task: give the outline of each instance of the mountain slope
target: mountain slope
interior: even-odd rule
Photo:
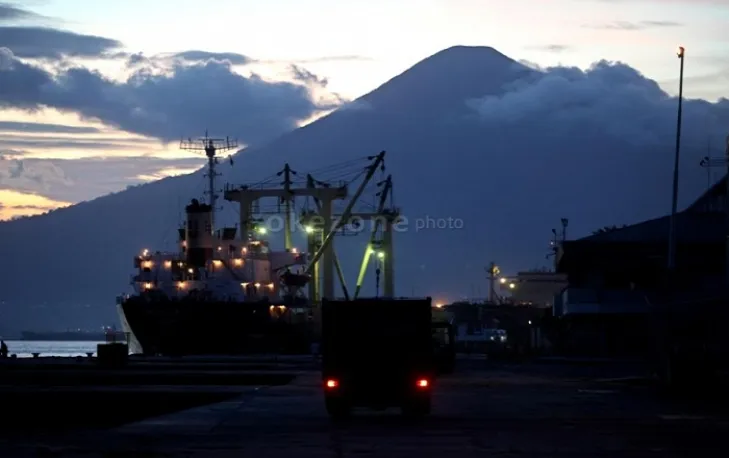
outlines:
[[[579,236],[606,225],[628,223],[666,213],[669,209],[675,103],[652,82],[626,66],[602,64],[586,73],[570,68],[543,73],[531,70],[488,47],[454,47],[431,56],[343,109],[262,147],[245,150],[237,155],[234,168],[222,168],[224,182],[251,182],[279,171],[285,162],[302,172],[387,150],[387,173],[393,173],[395,199],[409,223],[407,232],[396,235],[396,282],[400,294],[428,294],[445,299],[472,294],[483,284],[483,266],[494,259],[505,272],[548,264],[544,257],[551,230],[563,216],[570,218],[570,233]],[[24,326],[29,322],[90,324],[113,317],[113,297],[126,289],[132,269],[132,257],[143,248],[169,247],[184,203],[202,191],[201,172],[145,185],[35,218],[0,224],[0,256],[5,266],[0,291],[0,322]],[[729,125],[729,103],[686,102],[683,158],[682,203],[686,203],[705,187],[705,172],[695,167],[699,159],[690,151],[705,151],[707,115],[714,116],[717,125]],[[365,237],[336,241],[348,278],[354,279]],[[447,228],[416,229],[417,221],[437,226],[438,219],[462,222]],[[222,218],[234,221],[237,213],[229,204]]]

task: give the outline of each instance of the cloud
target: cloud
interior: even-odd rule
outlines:
[[[36,133],[53,133],[76,134],[86,134],[101,133],[100,129],[94,127],[80,126],[72,126],[46,123],[26,122],[0,121],[0,131],[13,132]],[[0,138],[0,147],[2,147],[3,140]]]
[[[646,20],[644,21],[635,22],[625,21],[616,21],[608,23],[591,24],[585,25],[585,27],[598,29],[613,30],[631,31],[644,30],[650,28],[681,27],[685,25],[682,23],[671,21],[666,21]]]
[[[370,57],[355,55],[324,56],[311,58],[289,59],[258,59],[238,53],[228,52],[212,52],[196,50],[190,50],[182,52],[158,54],[146,57],[142,52],[132,54],[123,52],[117,53],[109,57],[122,57],[127,59],[127,66],[132,67],[143,65],[154,67],[163,67],[168,66],[176,60],[180,62],[205,62],[210,61],[229,62],[234,65],[265,64],[282,64],[294,66],[332,62],[355,61],[372,61]]]
[[[98,36],[81,34],[52,28],[39,27],[0,26],[0,47],[10,48],[15,56],[26,58],[42,58],[59,59],[66,56],[75,57],[100,57],[122,46],[121,42],[111,39]]]
[[[174,65],[163,74],[144,68],[137,70],[124,82],[115,82],[94,71],[81,67],[71,67],[54,74],[16,59],[9,50],[0,50],[0,100],[0,106],[30,110],[46,107],[79,114],[83,117],[98,120],[112,127],[166,141],[177,140],[210,128],[224,135],[236,136],[246,144],[262,142],[295,128],[298,122],[319,113],[337,107],[333,102],[315,102],[312,98],[312,88],[306,85],[289,82],[270,82],[255,74],[246,77],[234,71],[230,62],[209,61],[191,65]]]
[[[54,201],[71,202],[78,202],[92,199],[102,195],[123,190],[129,186],[160,179],[169,176],[191,173],[204,165],[204,158],[193,157],[189,158],[169,159],[150,157],[92,157],[80,159],[39,159],[16,156],[6,160],[0,154],[0,189],[42,195]]]
[[[325,87],[328,85],[328,79],[320,77],[316,75],[310,71],[294,64],[290,64],[290,68],[296,80],[303,82],[308,85],[314,86]]]
[[[571,46],[562,44],[547,44],[545,45],[533,46],[529,48],[531,49],[559,53],[564,52],[572,48]]]
[[[0,189],[0,221],[14,219],[21,217],[41,214],[60,207],[70,206],[69,202],[56,201],[37,194]]]
[[[675,134],[676,112],[676,99],[665,93],[656,82],[646,78],[636,70],[624,64],[601,61],[586,70],[564,67],[549,68],[510,85],[502,95],[472,100],[467,103],[479,113],[483,120],[497,127],[534,125],[535,134],[548,132],[550,136],[578,139],[603,136],[621,140],[647,149],[665,144]],[[720,141],[720,134],[709,130],[708,126],[729,126],[729,100],[723,99],[714,104],[703,100],[687,100],[684,105],[684,140],[687,144],[693,141],[706,145],[706,136],[712,135]]]
[[[254,61],[250,58],[241,54],[229,52],[211,52],[195,50],[182,51],[171,56],[173,58],[196,62],[203,62],[211,60],[222,61],[227,61],[234,65],[245,65]]]
[[[0,5],[0,21],[24,19],[41,18],[41,16],[34,13],[30,11],[19,8],[11,4],[6,3],[2,2]]]
[[[0,25],[0,48],[9,48],[15,56],[24,58],[61,59],[65,57],[105,57],[115,49],[121,48],[122,44],[119,41],[99,36],[82,34],[55,28],[40,26],[39,20],[47,22],[45,17],[14,5],[2,2],[0,6],[0,22],[6,22],[11,25]],[[35,25],[17,26],[17,22],[29,20]]]
[[[0,188],[7,189],[11,189],[16,191],[37,193],[50,191],[52,187],[63,186],[73,186],[74,182],[65,173],[61,168],[49,161],[29,161],[17,159],[3,159],[0,155]]]
[[[98,138],[88,137],[69,138],[57,137],[34,137],[4,136],[0,138],[0,148],[9,149],[66,149],[89,150],[129,150],[140,149],[141,146],[149,146],[153,142],[138,139],[116,138],[106,138],[102,137]]]
[[[681,27],[685,25],[685,24],[679,22],[671,21],[646,20],[641,22],[640,24],[646,27]]]

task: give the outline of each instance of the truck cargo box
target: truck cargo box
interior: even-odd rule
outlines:
[[[322,305],[322,371],[328,403],[337,400],[341,403],[376,407],[399,406],[416,401],[429,410],[430,391],[434,374],[434,365],[430,299],[382,299],[377,298],[348,301],[324,301]]]

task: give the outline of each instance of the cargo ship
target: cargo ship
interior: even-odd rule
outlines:
[[[207,135],[199,140],[208,159],[207,171],[209,203],[193,199],[185,209],[186,219],[178,231],[178,250],[174,252],[143,250],[133,260],[136,273],[132,278],[133,292],[117,297],[117,310],[132,353],[159,355],[230,355],[254,353],[308,353],[315,329],[315,308],[321,297],[333,297],[333,273],[335,261],[331,239],[349,217],[339,217],[333,225],[312,226],[306,220],[323,214],[311,212],[302,216],[302,222],[306,223],[307,250],[301,252],[291,246],[291,211],[296,197],[309,197],[326,201],[323,221],[335,221],[331,211],[332,200],[347,198],[346,186],[313,186],[314,180],[309,180],[306,187],[294,189],[288,164],[279,175],[284,175],[284,187],[270,189],[226,186],[224,196],[226,200],[240,203],[240,227],[215,228],[216,178],[217,151],[231,148],[231,141],[211,139]],[[274,252],[266,238],[267,229],[255,215],[258,199],[274,198],[285,207],[284,220],[285,248]],[[345,211],[351,214],[354,202],[383,160],[382,151],[367,168],[365,181]],[[320,279],[318,265],[321,258],[323,274]],[[192,141],[181,146],[192,148]]]

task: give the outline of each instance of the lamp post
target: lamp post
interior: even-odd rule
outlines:
[[[669,222],[668,271],[674,271],[676,262],[676,222],[678,191],[679,167],[680,146],[682,113],[683,83],[684,69],[685,51],[685,47],[679,47],[677,53],[680,63],[679,92],[676,136],[673,177],[672,202],[672,209]]]

